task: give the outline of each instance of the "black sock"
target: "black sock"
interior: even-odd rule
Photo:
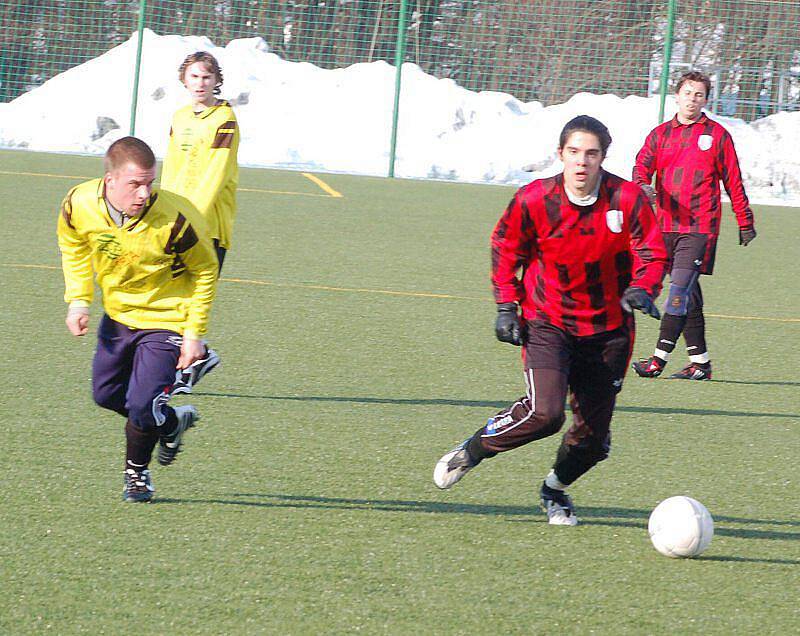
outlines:
[[[467,452],[475,466],[476,465],[486,458],[494,457],[497,453],[493,451],[489,451],[484,448],[481,442],[481,435],[484,429],[480,428],[472,437],[466,447]]]
[[[686,316],[679,316],[665,313],[662,318],[660,325],[659,339],[656,347],[661,350],[668,353],[673,351],[680,336],[686,324]]]
[[[588,471],[600,461],[607,457],[607,453],[597,453],[581,447],[575,446],[570,446],[562,442],[557,452],[556,459],[553,466],[553,469],[558,480],[566,486],[571,484]]]
[[[688,355],[701,355],[707,352],[707,346],[705,338],[705,325],[704,316],[701,312],[693,314],[688,317],[684,331],[684,336],[687,348]]]
[[[161,435],[169,435],[174,431],[178,424],[177,416],[173,407],[166,406],[164,410],[165,416],[165,422],[159,427],[158,432]]]
[[[159,436],[157,429],[142,430],[134,426],[128,419],[125,426],[126,440],[126,456],[125,469],[131,468],[139,472],[147,468],[151,459],[152,453]]]

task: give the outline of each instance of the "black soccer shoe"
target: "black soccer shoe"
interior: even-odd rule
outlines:
[[[649,358],[645,358],[641,359],[637,362],[632,363],[632,367],[638,376],[648,378],[654,378],[660,376],[667,362],[656,356],[652,356]]]
[[[711,380],[712,375],[711,362],[703,364],[695,363],[691,363],[680,371],[669,376],[670,379],[703,380]]]
[[[559,525],[574,526],[578,524],[578,520],[575,515],[574,506],[570,497],[562,490],[553,489],[549,487],[543,482],[540,491],[541,507],[546,512],[549,525]]]
[[[195,384],[196,384],[208,373],[214,369],[220,364],[221,360],[218,354],[214,350],[209,348],[205,357],[196,361],[187,368],[179,371],[176,376],[176,379],[171,391],[172,395],[187,393],[191,393]]]
[[[177,424],[174,430],[168,435],[161,435],[159,441],[158,458],[158,462],[162,465],[166,466],[171,464],[181,449],[182,437],[187,430],[195,425],[195,422],[201,418],[194,406],[190,405],[174,407],[177,420]]]
[[[129,468],[124,471],[124,482],[123,499],[125,502],[138,503],[144,503],[151,502],[155,490],[152,484],[150,471],[146,469],[139,471]]]

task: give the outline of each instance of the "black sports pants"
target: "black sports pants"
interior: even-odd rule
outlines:
[[[541,321],[528,323],[528,336],[524,352],[527,394],[488,420],[486,426],[476,431],[469,448],[476,459],[482,459],[557,433],[565,422],[565,403],[568,395],[574,421],[564,434],[555,467],[556,473],[562,483],[569,484],[595,464],[607,457],[610,449],[610,425],[617,395],[621,388],[631,355],[634,333],[633,320],[631,317],[625,325],[612,331],[590,336],[578,337]]]

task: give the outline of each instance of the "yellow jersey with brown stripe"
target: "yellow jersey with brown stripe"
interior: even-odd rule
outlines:
[[[191,105],[179,109],[173,117],[167,153],[164,159],[161,177],[161,189],[177,193],[191,200],[205,218],[211,237],[218,240],[222,248],[230,248],[236,209],[236,189],[238,185],[238,163],[239,129],[235,115],[229,103],[221,100],[218,104],[195,114]]]
[[[146,208],[139,216],[125,221],[120,228],[112,220],[105,202],[103,179],[95,179],[74,187],[64,199],[58,221],[57,233],[66,288],[64,299],[68,304],[77,301],[89,304],[93,299],[95,277],[101,292],[105,312],[114,320],[136,329],[167,329],[194,337],[201,337],[206,334],[211,304],[215,295],[218,267],[214,249],[198,211],[187,199],[169,192],[154,190]]]

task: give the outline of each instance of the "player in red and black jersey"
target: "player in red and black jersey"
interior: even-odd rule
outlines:
[[[683,75],[678,82],[676,97],[678,112],[675,117],[652,130],[638,153],[632,179],[646,191],[655,205],[660,226],[664,233],[669,255],[671,283],[654,355],[634,363],[633,368],[641,377],[656,377],[661,374],[682,332],[689,356],[689,365],[670,377],[685,379],[705,380],[711,378],[711,365],[706,343],[702,295],[698,279],[701,274],[712,274],[721,220],[720,179],[728,193],[739,228],[739,241],[744,247],[755,238],[754,219],[743,186],[736,150],[729,132],[702,112],[710,90],[710,80],[704,74],[694,71]],[[654,173],[656,178],[655,190],[650,184]]]
[[[433,479],[439,488],[450,488],[483,459],[559,432],[565,421],[565,401],[569,393],[574,422],[564,435],[554,465],[541,487],[542,504],[552,525],[574,525],[578,522],[565,488],[609,454],[611,416],[630,358],[634,335],[633,308],[659,318],[653,299],[658,295],[666,269],[666,248],[647,196],[637,185],[604,171],[601,166],[612,138],[603,123],[587,115],[570,120],[561,132],[558,151],[565,168],[561,174],[532,182],[518,191],[495,228],[492,238],[492,279],[498,311],[496,334],[501,341],[523,346],[527,395],[489,419],[473,436],[438,460]]]

